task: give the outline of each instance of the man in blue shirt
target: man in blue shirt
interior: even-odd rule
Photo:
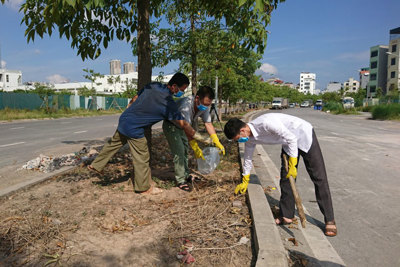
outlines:
[[[171,96],[179,97],[183,95],[183,91],[187,88],[190,82],[187,76],[181,73],[176,73],[166,85],[156,82],[146,85],[143,89],[139,91],[137,99],[123,112],[119,119],[118,127],[113,137],[105,145],[100,153],[88,168],[101,174],[103,169],[114,154],[124,145],[128,142],[132,156],[134,167],[134,187],[136,192],[149,194],[154,193],[158,193],[158,189],[151,186],[151,172],[149,164],[150,156],[146,139],[144,135],[144,128],[152,125],[164,119],[170,120],[183,129],[189,140],[192,140],[196,132],[193,129],[184,119],[175,102]]]

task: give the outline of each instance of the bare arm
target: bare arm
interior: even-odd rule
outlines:
[[[191,141],[192,140],[195,133],[196,133],[194,129],[191,127],[189,123],[184,120],[174,120],[173,123],[182,129],[183,129],[189,141]]]
[[[213,134],[217,134],[216,133],[215,129],[212,123],[210,122],[206,123],[205,122],[205,127],[207,131],[210,136]]]

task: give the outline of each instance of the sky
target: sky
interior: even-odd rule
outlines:
[[[267,47],[261,60],[262,66],[256,73],[264,78],[277,77],[286,82],[299,83],[300,72],[311,72],[316,73],[317,89],[325,89],[329,82],[334,81],[343,83],[351,77],[359,79],[358,70],[369,65],[369,48],[376,45],[389,45],[389,30],[400,26],[400,0],[286,0],[272,13],[271,22],[267,29],[270,33],[268,37]],[[3,68],[22,71],[23,82],[35,81],[56,83],[65,82],[85,81],[83,69],[88,68],[103,74],[109,74],[109,60],[118,59],[122,62],[132,62],[137,63],[137,58],[132,55],[130,45],[120,41],[112,41],[107,50],[103,50],[101,56],[95,60],[87,60],[83,61],[71,47],[68,40],[59,38],[58,33],[42,39],[36,37],[34,42],[27,43],[25,35],[25,25],[21,25],[22,15],[18,10],[23,0],[7,0],[6,5],[0,5],[0,39],[1,63]],[[161,70],[166,74],[173,73],[177,67],[177,62],[170,64],[163,68],[153,68],[153,75],[158,75]]]

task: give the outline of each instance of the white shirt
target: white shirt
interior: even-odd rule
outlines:
[[[260,116],[247,124],[251,131],[252,135],[245,144],[243,175],[246,175],[250,173],[252,166],[252,160],[253,154],[256,144],[281,144],[284,151],[291,157],[298,157],[298,149],[299,149],[307,153],[311,147],[312,141],[312,132],[313,128],[311,124],[304,120],[294,116],[278,113],[271,113]]]
[[[208,108],[207,110],[201,111],[200,110],[196,113],[194,109],[194,104],[195,106],[194,99],[196,99],[192,96],[188,96],[190,97],[179,98],[181,99],[176,100],[177,106],[178,104],[178,109],[182,114],[184,118],[188,123],[192,125],[196,122],[198,117],[201,116],[202,119],[204,123],[206,123],[211,122],[210,109]]]

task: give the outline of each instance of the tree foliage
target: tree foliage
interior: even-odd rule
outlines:
[[[159,66],[167,65],[171,60],[180,60],[180,68],[192,73],[192,83],[193,93],[196,93],[198,68],[201,68],[201,59],[204,55],[208,55],[208,58],[223,58],[224,50],[239,47],[243,48],[249,51],[255,49],[260,54],[264,51],[267,40],[267,32],[266,28],[270,21],[270,14],[280,1],[239,1],[239,5],[236,1],[198,1],[182,0],[174,1],[171,0],[163,2],[162,9],[169,24],[168,27],[160,28],[159,23],[155,23],[153,29],[154,40],[152,46],[154,47],[153,54],[153,64]],[[257,8],[261,6],[265,8],[262,10]],[[218,59],[216,63],[218,66]]]

